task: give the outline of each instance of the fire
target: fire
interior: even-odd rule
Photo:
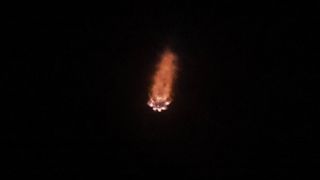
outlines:
[[[176,63],[177,59],[176,55],[171,51],[172,50],[166,49],[162,55],[153,78],[153,82],[150,90],[149,97],[148,105],[155,111],[162,112],[160,111],[166,110],[169,105],[171,104],[172,100],[173,93],[172,92],[173,88],[173,84],[176,76]]]

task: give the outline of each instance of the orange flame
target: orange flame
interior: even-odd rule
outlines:
[[[161,55],[161,60],[157,67],[155,74],[153,78],[153,82],[152,86],[150,90],[148,105],[155,111],[161,112],[162,110],[166,110],[168,106],[172,101],[172,95],[173,85],[176,75],[176,62],[177,58],[175,54],[171,51],[168,49]]]

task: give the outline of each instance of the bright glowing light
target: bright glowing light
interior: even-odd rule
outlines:
[[[171,103],[172,101],[173,94],[172,89],[173,91],[173,85],[176,75],[176,64],[177,58],[175,54],[171,51],[167,49],[163,54],[162,53],[161,59],[158,65],[155,73],[153,77],[153,82],[150,90],[149,97],[148,105],[155,111],[162,112],[160,111],[166,110]]]

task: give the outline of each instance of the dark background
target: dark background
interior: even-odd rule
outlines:
[[[2,133],[2,143],[5,148],[5,171],[14,177],[22,174],[45,175],[56,177],[67,175],[78,177],[89,176],[107,177],[116,176],[167,177],[214,177],[221,179],[228,177],[256,177],[260,179],[281,178],[290,176],[304,177],[303,167],[315,168],[318,155],[315,146],[313,120],[320,107],[314,95],[319,78],[316,66],[309,60],[316,60],[315,34],[319,18],[308,8],[293,4],[264,4],[257,6],[230,3],[216,4],[200,7],[188,3],[177,5],[167,3],[133,4],[106,7],[102,10],[74,12],[37,13],[15,14],[9,18],[9,25],[5,28],[8,39],[9,57],[2,71],[2,86],[5,90],[3,117],[1,121]],[[174,92],[174,101],[167,111],[161,113],[153,112],[146,104],[152,75],[160,53],[167,46],[172,47],[179,57],[179,70]],[[302,16],[307,10],[311,15]]]

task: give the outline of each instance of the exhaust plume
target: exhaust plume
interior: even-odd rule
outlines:
[[[160,111],[166,110],[169,105],[171,104],[173,96],[173,87],[174,81],[176,77],[176,66],[177,56],[170,50],[168,49],[163,52],[160,61],[156,68],[156,71],[153,77],[152,85],[150,89],[148,105],[155,111],[162,112]]]

